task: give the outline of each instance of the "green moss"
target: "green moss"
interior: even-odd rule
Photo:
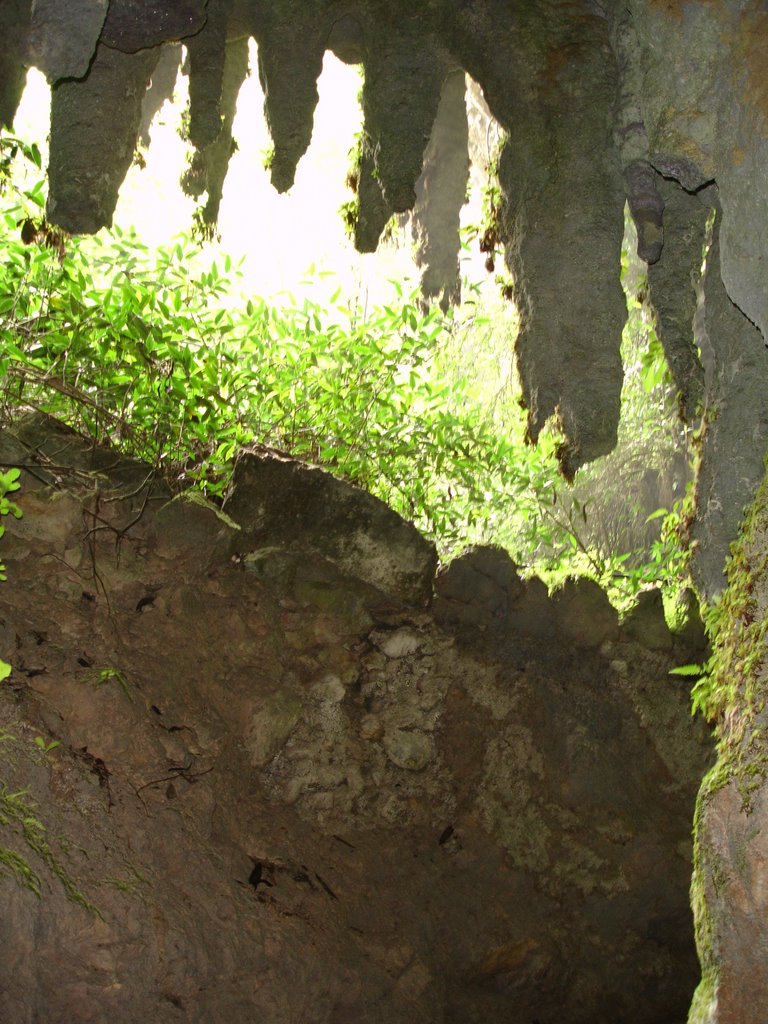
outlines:
[[[148,884],[148,880],[132,867],[131,870],[134,877],[106,877],[100,881],[100,885],[111,887],[132,898],[145,902],[145,896],[141,887]]]
[[[689,1013],[688,1024],[705,1024],[712,1020],[711,1009],[716,997],[716,986],[714,976],[704,975],[694,994],[692,1003]]]
[[[688,1024],[699,1024],[709,1019],[709,1008],[716,995],[718,973],[717,932],[709,904],[710,897],[723,892],[729,881],[728,871],[707,842],[702,826],[708,806],[716,794],[727,785],[734,784],[741,798],[743,813],[750,815],[755,794],[768,779],[768,743],[765,730],[765,665],[768,660],[766,598],[768,591],[768,479],[767,475],[745,517],[740,537],[732,547],[726,571],[728,584],[720,599],[704,613],[713,648],[707,673],[694,688],[694,703],[716,727],[719,758],[702,783],[694,817],[694,868],[691,891],[697,946],[702,967],[702,979],[692,1005]],[[746,872],[748,852],[746,846],[737,853],[736,870]]]
[[[359,210],[360,206],[358,197],[354,195],[354,198],[341,204],[339,208],[339,213],[343,221],[345,232],[350,239],[354,239],[355,232],[359,216]]]
[[[205,497],[201,492],[195,490],[191,490],[183,493],[183,500],[189,503],[207,510],[214,514],[217,520],[227,527],[239,532],[241,528],[236,522],[223,511]]]
[[[98,915],[99,911],[81,892],[74,880],[55,855],[49,843],[46,827],[38,816],[37,807],[26,791],[11,792],[4,783],[0,783],[0,826],[17,833],[26,845],[45,865],[50,872],[57,877],[64,889],[68,899]],[[6,874],[12,874],[27,888],[39,897],[41,893],[40,878],[27,861],[20,855],[4,847],[0,852],[0,864]]]
[[[695,688],[694,699],[709,721],[718,725],[721,743],[727,739],[722,726],[727,712],[738,705],[739,719],[735,732],[729,727],[727,741],[730,746],[744,741],[756,715],[764,705],[764,695],[759,684],[760,668],[766,659],[766,636],[768,632],[768,621],[757,605],[761,582],[768,585],[768,554],[757,552],[758,538],[768,537],[768,476],[746,515],[740,538],[732,547],[726,570],[728,585],[718,601],[705,610],[705,622],[714,648],[707,674]]]
[[[713,887],[717,888],[717,878],[720,873],[713,861],[713,850],[705,848],[701,824],[706,806],[713,796],[727,781],[731,773],[731,768],[719,759],[703,781],[697,801],[693,825],[694,841],[693,847],[694,861],[691,888],[691,902],[694,919],[696,944],[703,976],[693,998],[688,1024],[702,1024],[709,1019],[709,1008],[716,994],[718,969],[716,931],[710,908],[707,890],[707,879],[711,877]]]
[[[345,184],[352,194],[351,198],[341,204],[338,211],[343,221],[345,232],[350,239],[354,240],[355,233],[359,217],[360,206],[359,191],[363,162],[366,146],[368,142],[366,133],[362,130],[355,135],[354,142],[348,153],[348,167],[345,179]]]
[[[262,165],[265,171],[270,171],[273,165],[275,157],[275,148],[273,143],[271,143],[261,152],[261,159]]]
[[[15,877],[23,887],[29,890],[40,898],[41,888],[40,878],[25,859],[17,853],[6,848],[0,848],[0,876],[8,876]]]

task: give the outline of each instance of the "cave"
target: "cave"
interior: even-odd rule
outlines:
[[[497,547],[473,548],[438,572],[434,547],[381,502],[314,468],[260,452],[244,453],[223,506],[170,492],[139,463],[92,447],[75,433],[34,417],[0,434],[0,464],[23,472],[23,518],[9,523],[1,548],[14,587],[0,586],[0,631],[15,671],[0,692],[0,929],[6,954],[0,973],[0,1017],[11,1024],[64,1020],[450,1024],[733,1024],[767,1019],[765,646],[768,329],[768,10],[762,0],[428,0],[418,9],[399,0],[72,0],[5,0],[0,9],[0,122],[12,126],[30,66],[44,71],[52,88],[46,224],[82,235],[109,225],[139,138],[169,89],[184,48],[190,91],[188,137],[196,152],[183,188],[208,197],[201,218],[213,229],[233,143],[232,116],[254,39],[269,131],[271,184],[286,193],[311,139],[324,53],[361,67],[364,121],[348,223],[360,252],[374,251],[392,215],[410,214],[417,226],[425,296],[456,302],[459,219],[468,173],[465,89],[471,79],[503,133],[493,224],[521,321],[516,353],[532,444],[553,420],[563,436],[557,457],[565,480],[616,446],[622,382],[621,335],[627,313],[618,273],[627,208],[683,420],[701,419],[690,533],[697,595],[721,611],[711,670],[717,698],[713,735],[690,717],[688,692],[669,670],[707,656],[701,619],[673,634],[652,592],[621,621],[597,585],[575,580],[551,595]]]

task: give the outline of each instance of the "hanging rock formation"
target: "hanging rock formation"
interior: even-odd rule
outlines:
[[[418,266],[422,267],[421,291],[426,300],[437,299],[444,311],[461,300],[461,277],[458,258],[460,243],[460,214],[466,198],[469,169],[469,130],[466,102],[466,77],[459,68],[447,75],[443,83],[439,107],[424,154],[423,170],[416,185],[417,199],[412,212],[411,229],[414,240],[414,257]]]
[[[656,328],[679,396],[681,416],[689,423],[695,423],[703,406],[705,391],[713,395],[714,381],[710,373],[710,380],[706,383],[700,353],[703,349],[705,360],[710,358],[710,342],[701,325],[695,325],[698,306],[697,289],[703,294],[700,278],[704,254],[707,246],[706,224],[711,211],[704,198],[687,192],[677,184],[663,179],[658,182],[658,194],[664,197],[664,219],[667,226],[666,240],[659,258],[648,269],[651,305],[656,315]]]
[[[743,512],[763,474],[765,447],[768,228],[768,77],[765,67],[768,15],[763,0],[520,0],[428,0],[416,11],[412,2],[370,0],[187,0],[175,4],[133,0],[81,0],[65,5],[39,0],[6,0],[0,7],[0,120],[11,123],[29,63],[44,69],[54,85],[47,216],[71,231],[93,231],[109,221],[141,127],[143,100],[164,43],[182,41],[191,54],[191,123],[203,154],[189,185],[206,187],[214,200],[228,157],[230,113],[242,64],[225,69],[232,47],[254,36],[275,150],[270,173],[277,189],[288,189],[311,136],[317,79],[326,47],[364,66],[365,133],[362,139],[355,236],[361,250],[374,247],[390,215],[413,206],[445,79],[459,67],[472,76],[508,137],[498,168],[504,201],[497,226],[523,321],[517,353],[534,440],[549,417],[556,417],[565,435],[560,457],[566,475],[611,448],[616,435],[621,377],[619,342],[625,314],[617,277],[625,200],[637,225],[640,255],[651,265],[650,288],[662,339],[688,418],[703,404],[706,414],[693,534],[700,543],[696,570],[701,591],[711,599],[725,587],[724,562]],[[754,1000],[756,973],[727,935],[748,935],[720,913],[699,931],[709,979],[690,1020],[718,1024],[739,1020],[738,986]],[[759,848],[747,845],[743,859],[701,857],[700,919],[738,869],[746,888],[737,889],[760,921],[768,917]],[[475,979],[498,993],[535,948],[516,945],[485,961],[485,974],[454,964],[456,978]],[[409,938],[407,953],[380,961],[383,990],[391,990],[393,972],[410,977],[408,991],[431,992],[432,969]],[[735,818],[709,799],[701,804],[700,827],[711,850],[726,850]],[[736,691],[723,728],[736,728],[750,713],[747,687]],[[761,779],[765,772],[755,746],[743,755]],[[755,830],[765,821],[761,802],[749,805]],[[595,1005],[571,990],[572,1004]],[[754,1020],[768,1017],[764,1004]]]
[[[688,269],[698,276],[697,238],[705,206],[718,209],[720,257],[703,287],[716,307],[721,280],[733,311],[709,341],[729,362],[749,320],[766,340],[768,303],[765,286],[768,132],[763,50],[768,29],[762,4],[596,0],[544,4],[534,0],[508,7],[490,0],[469,4],[432,0],[415,11],[403,0],[384,5],[367,0],[262,3],[255,0],[186,0],[181,4],[150,4],[142,0],[83,0],[73,5],[13,0],[1,9],[0,117],[10,123],[21,92],[23,67],[34,62],[54,82],[48,216],[69,231],[93,231],[108,223],[142,126],[141,104],[166,42],[185,43],[190,77],[190,139],[198,149],[184,183],[191,194],[209,194],[202,220],[212,232],[233,143],[231,129],[237,93],[247,69],[246,40],[257,39],[266,115],[275,144],[269,169],[276,189],[287,190],[309,142],[324,50],[362,65],[364,115],[352,226],[359,249],[372,251],[392,214],[415,208],[426,293],[456,296],[457,211],[467,164],[465,132],[448,129],[449,84],[464,69],[480,84],[494,117],[508,134],[498,169],[505,201],[495,230],[505,252],[522,321],[517,353],[533,440],[552,416],[565,434],[559,457],[566,477],[615,445],[622,375],[618,346],[626,312],[617,276],[625,199],[637,224],[639,253],[651,265],[660,331],[688,418],[729,405],[727,374],[713,374],[705,395],[690,323],[697,299]],[[710,596],[723,588],[722,564],[748,495],[759,483],[759,456],[737,490],[722,480],[722,449],[712,445],[703,455],[703,486],[722,513],[724,530],[709,532],[711,553],[699,566],[700,585]],[[766,381],[756,375],[743,408],[742,432]],[[699,210],[692,195],[705,190],[708,202]],[[760,375],[759,357],[748,356]]]

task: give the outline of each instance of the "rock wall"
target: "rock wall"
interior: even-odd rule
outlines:
[[[709,690],[710,711],[717,719],[718,761],[703,783],[697,803],[695,869],[692,889],[697,938],[703,976],[690,1013],[690,1024],[745,1024],[764,1019],[768,1010],[768,928],[766,924],[766,872],[768,853],[765,824],[768,813],[768,743],[766,739],[766,691],[768,687],[768,656],[765,625],[768,612],[768,581],[766,574],[768,543],[768,482],[764,481],[747,517],[744,532],[733,553],[729,569],[729,587],[724,598]]]
[[[672,636],[652,594],[622,624],[597,586],[573,582],[551,598],[539,580],[522,581],[505,552],[487,548],[468,552],[434,577],[434,549],[378,501],[309,467],[246,455],[223,510],[187,495],[172,497],[147,468],[92,449],[75,436],[36,421],[0,438],[0,464],[23,466],[22,519],[10,523],[1,548],[10,579],[0,587],[0,632],[14,672],[0,690],[0,941],[0,1019],[15,1024],[48,1020],[324,1022],[487,1024],[492,1021],[660,1024],[683,1021],[698,975],[688,898],[693,800],[712,753],[701,728],[689,718],[687,688],[668,674],[670,666],[701,657],[702,632]]]

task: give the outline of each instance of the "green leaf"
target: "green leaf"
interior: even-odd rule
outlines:
[[[646,524],[656,520],[662,518],[666,517],[669,513],[666,508],[659,508],[646,517],[645,522]]]
[[[688,677],[700,677],[707,674],[708,669],[706,665],[698,664],[687,664],[670,669],[668,674],[672,675]]]

